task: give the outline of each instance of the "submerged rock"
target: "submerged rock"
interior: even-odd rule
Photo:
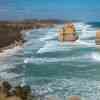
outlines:
[[[96,45],[100,45],[100,31],[97,31],[96,34]]]
[[[65,24],[61,31],[59,35],[59,40],[62,41],[70,41],[68,42],[73,41],[74,41],[78,39],[78,35],[77,37],[75,27],[73,24]]]

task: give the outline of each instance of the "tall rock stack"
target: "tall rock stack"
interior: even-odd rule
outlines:
[[[96,34],[96,45],[100,45],[100,31],[97,31]]]
[[[59,40],[62,41],[70,41],[68,42],[74,41],[78,39],[78,35],[77,37],[75,27],[73,24],[65,24],[61,31],[59,35]]]

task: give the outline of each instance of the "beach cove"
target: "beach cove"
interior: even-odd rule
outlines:
[[[96,27],[91,24],[77,22],[74,23],[76,30],[79,34],[79,38],[76,42],[72,43],[68,42],[61,43],[58,39],[58,34],[59,30],[63,25],[64,24],[59,24],[55,27],[51,27],[35,29],[25,33],[25,38],[26,42],[24,43],[23,48],[16,53],[7,58],[1,62],[0,61],[1,69],[1,79],[5,78],[5,79],[10,81],[14,84],[27,84],[31,87],[35,94],[39,95],[40,96],[57,96],[62,100],[66,100],[67,96],[76,95],[83,97],[86,100],[90,99],[93,100],[98,100],[99,98],[99,85],[100,83],[99,78],[100,80],[99,73],[99,66],[100,62],[99,57],[99,47],[96,47],[95,42],[95,36],[96,30],[99,26]]]

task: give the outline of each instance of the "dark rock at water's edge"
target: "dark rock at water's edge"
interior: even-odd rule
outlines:
[[[17,45],[19,41],[19,45],[20,44],[24,42],[24,38],[22,34],[21,35],[21,31],[26,30],[24,31],[36,28],[39,28],[52,27],[56,24],[58,24],[64,21],[56,20],[24,20],[22,21],[0,21],[0,49],[8,46],[12,44],[16,44],[17,42]]]

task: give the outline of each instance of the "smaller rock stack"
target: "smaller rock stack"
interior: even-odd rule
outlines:
[[[68,100],[80,100],[82,99],[78,96],[70,96]]]
[[[60,41],[70,41],[68,42],[74,41],[78,39],[78,35],[77,37],[75,27],[73,24],[69,23],[70,24],[65,24],[60,33],[59,38]]]
[[[100,31],[97,31],[96,34],[96,45],[100,45]]]

